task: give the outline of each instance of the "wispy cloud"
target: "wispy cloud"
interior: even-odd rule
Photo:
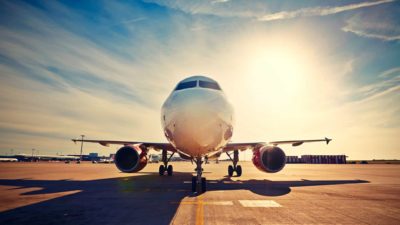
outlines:
[[[253,18],[257,16],[265,13],[269,8],[269,4],[265,1],[261,0],[249,1],[241,1],[219,0],[209,0],[205,1],[187,0],[178,0],[174,1],[162,0],[146,0],[145,1],[157,4],[166,7],[184,12],[193,15],[212,15],[220,17],[226,17],[231,18],[235,17],[242,18]]]
[[[214,4],[217,4],[229,2],[231,0],[215,0],[210,3]]]
[[[393,93],[400,90],[400,76],[397,76],[393,78],[388,80],[384,80],[376,83],[364,86],[355,91],[355,93],[359,93],[361,97],[362,98],[356,102],[364,102],[369,101],[388,94]]]
[[[342,30],[346,32],[350,32],[362,37],[378,39],[386,41],[393,41],[400,40],[400,35],[388,35],[371,33],[365,32],[367,31],[356,30],[351,27],[347,26],[343,27]]]
[[[365,2],[346,5],[342,6],[328,7],[318,7],[302,8],[297,10],[291,11],[283,11],[275,13],[265,15],[258,17],[258,21],[272,21],[277,20],[290,19],[299,17],[322,16],[324,16],[338,13],[362,8],[369,7],[386,3],[392,2],[395,0],[380,0],[382,1]]]
[[[346,25],[342,27],[342,31],[351,33],[361,37],[381,40],[384,41],[400,41],[400,28],[397,15],[399,15],[398,7],[384,7],[383,10],[360,12],[346,20]]]
[[[384,71],[378,75],[378,77],[383,78],[389,77],[389,76],[398,74],[399,76],[400,74],[400,67],[395,67],[397,68],[392,68]]]
[[[120,21],[120,22],[112,24],[113,25],[107,26],[110,27],[122,25],[130,24],[138,22],[145,20],[147,19],[144,17],[136,17],[138,18],[129,19]]]
[[[354,102],[366,102],[379,97],[385,95],[392,93],[400,89],[400,68],[396,67],[397,68],[392,68],[382,72],[376,76],[377,80],[373,83],[364,85],[356,89],[351,91],[351,94],[355,100]]]
[[[138,39],[118,37],[118,46],[124,48],[125,55],[107,46],[93,41],[101,35],[102,41],[113,40],[116,35],[112,29],[99,34],[95,26],[63,5],[52,6],[47,5],[49,12],[22,2],[7,2],[2,6],[15,16],[6,24],[2,23],[0,27],[0,128],[2,148],[26,149],[35,146],[42,149],[67,150],[73,146],[68,140],[82,132],[92,137],[113,137],[117,139],[128,139],[133,136],[142,136],[141,139],[151,139],[144,136],[146,128],[136,129],[146,120],[149,127],[159,127],[158,121],[153,118],[159,118],[159,108],[163,99],[171,89],[161,81],[163,76],[158,69],[163,66],[163,61],[158,59],[159,67],[154,67],[148,58],[156,59],[161,56],[154,53],[159,43],[142,31],[141,36],[148,39],[146,43],[138,43]],[[133,23],[144,19],[139,18],[121,23],[120,27],[128,29]],[[53,20],[50,13],[57,13],[69,23],[65,25],[62,20]],[[92,34],[81,33],[81,27],[92,27]],[[157,133],[151,138],[162,139],[162,133]],[[122,128],[117,124],[129,124],[126,128]],[[140,54],[141,59],[135,59]]]

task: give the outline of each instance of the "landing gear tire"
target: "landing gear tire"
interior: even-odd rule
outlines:
[[[198,177],[194,176],[192,178],[192,192],[196,192],[197,178]]]
[[[242,169],[240,165],[237,165],[236,168],[236,173],[239,178],[242,174]]]
[[[206,178],[203,177],[201,180],[201,193],[207,192],[206,191]]]
[[[160,165],[159,170],[159,175],[162,176],[163,176],[166,171],[167,173],[168,176],[172,176],[173,172],[173,168],[172,165],[168,165],[168,164],[170,160],[173,156],[175,153],[174,151],[168,158],[167,150],[163,149],[165,150],[162,150],[162,158],[161,163],[162,161],[163,165]]]
[[[159,168],[159,175],[162,176],[164,175],[165,169],[164,165],[160,165]]]
[[[193,176],[192,179],[192,192],[197,194],[198,195],[204,193],[206,190],[206,178],[202,177],[203,168],[201,166],[203,162],[201,157],[197,157],[194,161],[196,162],[196,176]]]
[[[173,169],[172,165],[169,165],[167,168],[167,172],[168,176],[172,176],[173,173]]]
[[[231,176],[229,177],[233,176],[234,169],[232,165],[229,165],[228,168],[228,176]]]
[[[192,178],[192,192],[197,192],[197,194],[200,194],[206,192],[206,178],[202,177],[200,183],[197,182],[197,178],[198,177],[194,176]]]

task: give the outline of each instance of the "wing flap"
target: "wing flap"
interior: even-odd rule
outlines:
[[[151,148],[155,150],[162,150],[164,149],[170,151],[176,151],[176,149],[169,143],[146,142],[130,141],[125,141],[105,140],[98,140],[72,139],[73,143],[80,142],[97,143],[103,146],[109,147],[111,144],[122,145],[132,145],[139,144],[147,148]]]
[[[277,141],[269,142],[269,144],[276,146],[280,144],[290,144],[295,147],[296,146],[302,145],[303,143],[316,142],[326,142],[328,145],[331,140],[333,140],[326,137],[323,139],[318,139],[300,140],[295,140],[281,141]]]
[[[220,151],[225,152],[236,150],[238,150],[243,151],[249,149],[253,149],[259,146],[264,145],[273,145],[275,146],[283,144],[290,144],[294,147],[301,145],[304,143],[315,142],[326,142],[326,144],[330,144],[328,143],[332,140],[326,137],[323,139],[317,139],[301,140],[297,140],[277,141],[273,141],[268,143],[264,142],[258,142],[238,143],[229,143]]]

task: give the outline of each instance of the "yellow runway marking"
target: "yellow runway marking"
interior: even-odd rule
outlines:
[[[234,202],[230,201],[204,201],[202,195],[199,196],[195,199],[197,200],[185,201],[177,202],[173,201],[169,203],[171,204],[190,205],[196,205],[196,225],[203,225],[204,223],[204,206],[207,205],[211,205],[228,206],[232,206]]]
[[[196,225],[203,225],[204,223],[204,212],[203,199],[202,195],[200,195],[197,197],[197,201],[196,204],[197,202],[196,217]]]

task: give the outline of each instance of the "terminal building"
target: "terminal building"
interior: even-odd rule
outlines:
[[[318,164],[346,164],[346,155],[302,155],[301,157],[295,156],[286,156],[286,163],[299,163]]]

